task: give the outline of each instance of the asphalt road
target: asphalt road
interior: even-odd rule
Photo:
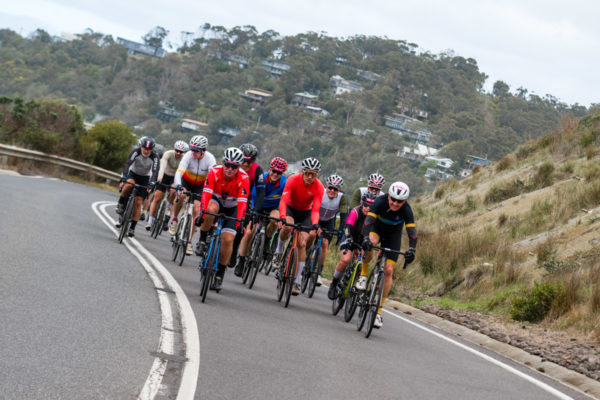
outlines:
[[[0,350],[0,398],[128,398],[137,396],[152,363],[149,352],[156,348],[160,325],[159,308],[154,288],[142,268],[91,210],[90,204],[99,200],[116,200],[116,195],[69,183],[39,179],[0,176],[2,208],[1,279],[2,299],[0,306],[2,346]],[[229,269],[221,293],[210,292],[204,305],[200,301],[197,256],[187,257],[181,268],[170,261],[170,244],[166,233],[152,240],[140,223],[135,239],[167,268],[187,295],[196,320],[200,345],[200,360],[195,399],[341,398],[352,399],[583,399],[587,397],[541,374],[480,348],[470,352],[445,339],[446,334],[434,335],[417,323],[411,324],[385,313],[383,329],[375,331],[369,339],[355,329],[355,320],[345,324],[342,316],[331,316],[331,303],[326,297],[326,287],[318,288],[312,300],[304,296],[293,297],[287,309],[275,300],[275,279],[260,274],[253,289],[249,291]],[[473,347],[459,338],[451,337],[452,341]],[[115,218],[112,206],[106,209]]]

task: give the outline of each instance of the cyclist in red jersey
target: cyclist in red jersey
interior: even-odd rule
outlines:
[[[202,209],[212,213],[223,213],[229,216],[234,216],[239,219],[243,219],[245,215],[249,190],[249,180],[247,174],[239,168],[243,159],[243,154],[241,150],[231,146],[225,150],[222,164],[210,170],[205,182],[201,202]],[[218,270],[216,274],[213,289],[221,290],[226,267],[232,252],[233,241],[237,232],[243,229],[241,223],[231,220],[225,220],[221,234],[221,246],[218,263]],[[209,230],[214,222],[214,215],[205,215],[200,228],[199,253],[204,253],[206,246],[206,238]]]
[[[310,157],[303,160],[301,173],[290,176],[287,180],[279,206],[279,212],[282,220],[285,219],[287,223],[298,223],[308,228],[312,226],[315,231],[318,229],[319,213],[324,191],[322,183],[316,178],[321,166],[320,162],[315,158]],[[298,295],[300,291],[300,280],[306,257],[306,244],[309,236],[309,232],[301,232],[298,241],[298,267],[294,284],[292,290],[292,295]],[[279,222],[278,226],[281,230],[275,256],[276,268],[280,268],[282,255],[286,241],[291,237],[292,228]]]

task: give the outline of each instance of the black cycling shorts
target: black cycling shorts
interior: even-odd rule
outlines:
[[[323,232],[322,237],[330,242],[333,236],[333,231],[335,227],[335,223],[336,219],[335,217],[328,220],[319,220],[319,224],[320,228],[324,230],[331,231],[331,233],[329,233]]]
[[[157,189],[158,190],[164,192],[168,191],[170,187],[174,181],[174,176],[167,175],[163,175],[162,181],[158,182]]]
[[[148,176],[143,176],[133,173],[135,172],[129,171],[127,176],[127,180],[132,179],[134,180],[135,184],[142,185],[147,187],[148,186],[150,181],[150,177]],[[145,199],[148,197],[148,193],[147,188],[145,189],[138,189],[137,193],[137,197],[142,197],[140,198]]]
[[[378,235],[381,247],[385,247],[394,250],[399,251],[401,246],[402,230],[403,225],[397,226],[399,225],[394,226],[382,224],[377,222],[376,221],[374,227],[371,232]],[[396,262],[398,259],[398,254],[386,252],[385,257]]]
[[[312,210],[296,210],[288,205],[286,209],[286,215],[293,218],[295,224],[300,224],[305,227],[309,229],[312,225],[311,220],[311,216]]]
[[[216,213],[222,213],[229,217],[237,217],[237,206],[233,207],[224,207],[220,201],[214,194],[210,201],[215,201],[219,206],[219,211]],[[237,234],[236,227],[238,221],[230,219],[224,219],[222,227],[222,232],[227,232]]]
[[[199,195],[202,195],[204,185],[193,185],[186,181],[187,180],[182,180],[182,185],[184,188],[192,193]]]

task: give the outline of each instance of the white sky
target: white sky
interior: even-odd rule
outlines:
[[[597,73],[600,62],[600,24],[596,21],[600,12],[600,2],[591,0],[527,0],[453,0],[301,0],[164,0],[102,0],[20,0],[4,1],[0,9],[0,28],[9,28],[24,36],[40,27],[52,34],[63,32],[80,33],[87,29],[140,42],[142,36],[157,25],[170,31],[169,41],[179,42],[182,30],[194,32],[206,22],[228,28],[252,24],[260,32],[272,29],[283,35],[292,35],[309,31],[326,32],[328,36],[345,37],[359,34],[381,36],[416,43],[421,50],[436,54],[452,48],[458,56],[477,59],[480,71],[487,74],[486,90],[490,91],[495,80],[504,80],[512,90],[522,87],[542,97],[549,93],[567,104],[579,103],[586,106],[600,102],[600,78]]]

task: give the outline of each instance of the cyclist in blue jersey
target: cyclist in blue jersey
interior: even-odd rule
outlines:
[[[283,174],[287,169],[287,162],[282,158],[276,157],[271,161],[269,171],[263,174],[264,190],[264,200],[260,205],[256,185],[252,190],[252,204],[255,211],[268,215],[274,218],[279,218],[279,204],[287,178]],[[243,266],[248,253],[253,233],[252,229],[246,229],[240,245],[239,258],[238,265]],[[270,219],[266,232],[265,243],[268,243],[277,228],[276,222]]]

